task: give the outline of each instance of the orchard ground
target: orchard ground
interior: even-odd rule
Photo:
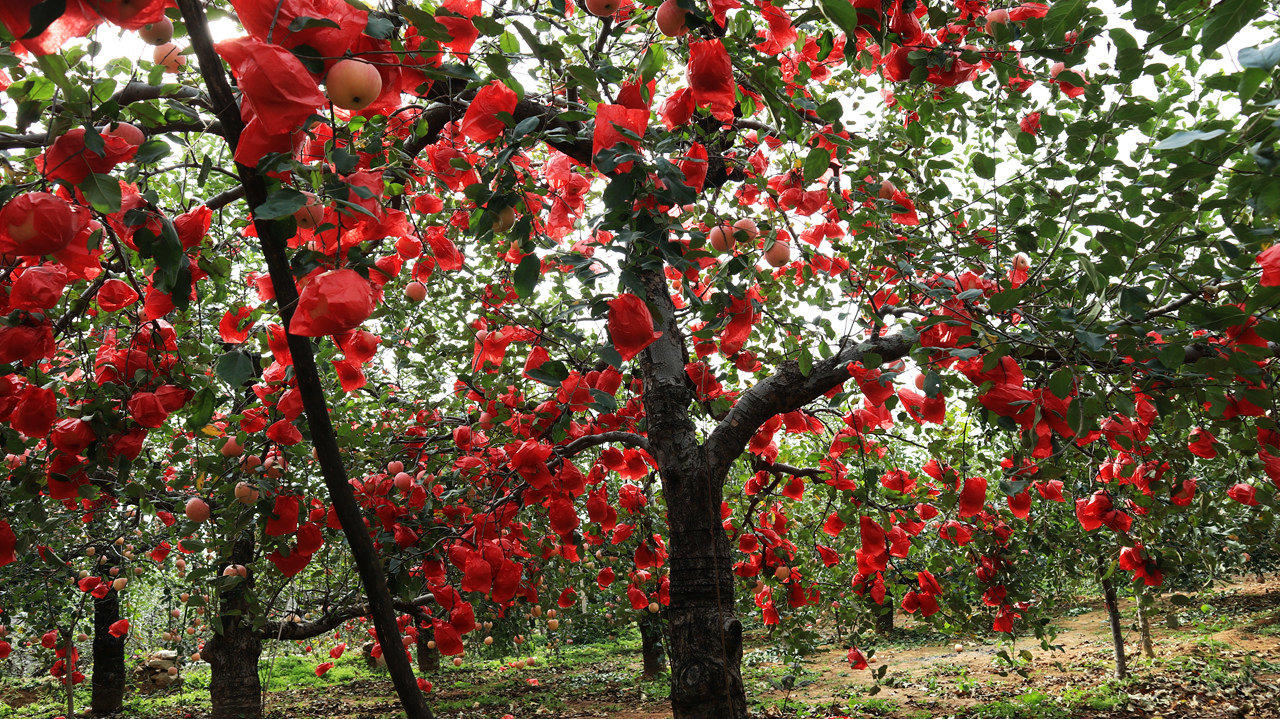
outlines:
[[[1129,623],[1125,636],[1131,659],[1131,678],[1114,681],[1109,630],[1101,602],[1088,599],[1065,603],[1052,622],[1058,633],[1051,652],[1028,640],[1012,647],[987,636],[964,641],[960,652],[954,640],[906,618],[879,646],[871,670],[851,670],[831,627],[823,627],[816,650],[798,659],[783,657],[772,638],[757,629],[750,635],[743,664],[754,717],[889,717],[897,719],[936,717],[1053,719],[1058,717],[1256,719],[1280,718],[1280,574],[1261,581],[1251,575],[1201,592],[1164,596],[1151,618],[1156,658],[1142,659],[1132,602],[1121,607]],[[557,653],[539,645],[537,666],[518,670],[496,661],[472,661],[433,674],[432,707],[438,717],[533,717],[655,719],[670,716],[665,676],[641,681],[639,636],[630,624],[619,635],[595,644],[561,647]],[[375,719],[401,715],[391,684],[380,671],[367,669],[359,652],[349,652],[323,677],[315,677],[316,654],[266,657],[261,665],[268,718]],[[182,688],[127,699],[124,716],[146,719],[200,719],[207,716],[207,666],[186,668]],[[63,696],[47,679],[23,680],[7,677],[0,691],[0,716],[42,719],[59,715]],[[996,660],[1002,649],[1018,662],[1012,669]],[[887,665],[877,689],[873,673]]]

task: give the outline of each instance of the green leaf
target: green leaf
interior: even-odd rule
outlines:
[[[978,153],[973,157],[972,162],[975,173],[980,177],[984,179],[993,179],[995,176],[995,161],[991,158],[982,153]]]
[[[239,388],[256,375],[256,370],[253,359],[245,352],[240,350],[234,350],[221,355],[215,362],[215,373],[233,388]]]
[[[185,408],[191,412],[186,423],[187,428],[194,431],[203,428],[211,421],[215,408],[215,395],[210,387],[204,387],[198,391]]]
[[[307,16],[297,16],[289,23],[288,30],[291,33],[297,33],[306,30],[316,28],[327,28],[340,29],[341,26],[334,20],[326,18],[319,18]]]
[[[528,370],[527,374],[535,380],[554,387],[558,387],[569,375],[569,370],[562,362],[556,361],[548,361],[536,368]]]
[[[803,163],[803,177],[806,182],[812,182],[816,180],[829,169],[831,156],[829,151],[824,148],[818,147],[812,149],[808,154]]]
[[[1200,43],[1206,55],[1212,53],[1228,41],[1253,20],[1258,19],[1266,4],[1266,0],[1220,0],[1210,12],[1201,28]]]
[[[1181,148],[1195,142],[1208,140],[1216,138],[1227,132],[1223,128],[1209,131],[1201,131],[1191,130],[1178,132],[1153,146],[1152,150],[1164,150]]]
[[[275,220],[291,216],[306,204],[308,198],[299,191],[291,188],[282,188],[271,193],[263,203],[254,209],[254,214],[257,218]]]
[[[1238,56],[1241,67],[1269,70],[1280,63],[1280,41],[1264,49],[1252,48],[1246,48],[1241,50]]]
[[[94,209],[105,214],[112,214],[120,211],[122,198],[119,182],[110,175],[92,173],[78,186]]]
[[[166,157],[170,154],[171,149],[168,143],[157,139],[153,139],[140,146],[135,156],[134,161],[139,165],[153,164]]]
[[[1079,27],[1087,6],[1085,0],[1059,0],[1052,4],[1049,11],[1042,20],[1043,36],[1053,42],[1060,42],[1068,30],[1075,29]]]
[[[513,274],[513,283],[519,297],[524,298],[530,296],[541,275],[541,262],[536,254],[529,254],[524,257]]]
[[[858,28],[858,11],[854,8],[853,3],[846,0],[821,0],[819,7],[823,15],[842,30],[850,37],[855,36]]]
[[[29,12],[30,28],[27,33],[23,35],[21,39],[31,39],[41,35],[44,31],[64,14],[66,9],[66,0],[44,0],[31,8]]]

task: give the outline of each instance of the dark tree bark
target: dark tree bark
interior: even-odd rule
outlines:
[[[125,637],[114,637],[109,630],[110,626],[120,618],[119,592],[111,591],[102,599],[94,599],[93,655],[90,709],[93,715],[106,715],[116,713],[122,710],[126,675],[125,664]]]
[[[417,664],[420,673],[433,673],[438,671],[440,667],[440,655],[438,650],[428,646],[433,636],[433,631],[420,627],[416,642]]]
[[[268,268],[293,362],[294,370],[322,476],[361,578],[378,638],[383,647],[389,674],[408,719],[431,719],[432,715],[417,684],[407,654],[402,650],[397,615],[380,560],[364,522],[344,467],[309,338],[287,332],[298,298],[281,223],[261,219],[254,213],[253,221]],[[235,150],[244,126],[220,59],[213,47],[206,16],[199,0],[177,0],[199,63],[200,71],[230,147]],[[237,172],[245,189],[245,197],[251,209],[261,206],[267,199],[266,180],[254,169],[237,163]]]
[[[1113,650],[1115,665],[1114,674],[1117,679],[1123,679],[1127,677],[1127,660],[1124,647],[1123,630],[1115,586],[1111,577],[1107,575],[1108,566],[1103,560],[1099,559],[1098,578],[1103,591],[1104,601],[1112,636]]]
[[[204,645],[201,656],[211,667],[210,685],[211,719],[259,719],[262,715],[262,688],[258,671],[258,663],[262,648],[262,639],[251,625],[245,621],[249,610],[246,594],[254,576],[251,572],[245,582],[220,594],[220,617],[221,631],[216,631]],[[236,540],[229,564],[251,565],[255,546],[253,535],[245,531]]]
[[[850,378],[847,366],[872,352],[889,361],[906,355],[915,337],[906,332],[858,344],[848,339],[827,359],[814,364],[806,376],[795,361],[784,362],[774,374],[746,391],[704,442],[700,444],[689,407],[696,397],[684,369],[689,357],[660,261],[649,257],[633,263],[645,286],[648,303],[655,308],[662,335],[639,355],[644,387],[643,397],[650,449],[663,483],[669,527],[670,604],[666,611],[669,627],[673,719],[746,719],[746,700],[741,676],[742,624],[735,614],[731,547],[720,519],[724,483],[734,462],[741,456],[751,436],[770,417],[802,407]]]
[[[880,607],[880,611],[875,618],[874,629],[876,634],[883,637],[887,637],[893,634],[894,626],[894,609],[895,605],[893,597],[886,593],[884,604]]]
[[[666,498],[669,528],[670,604],[666,611],[669,624],[671,668],[671,700],[675,719],[746,719],[746,702],[741,675],[742,625],[735,613],[731,548],[720,521],[722,489],[729,462],[718,462],[724,471],[713,469],[705,447],[699,444],[688,406],[695,399],[685,373],[686,352],[675,316],[674,306],[661,271],[645,271],[643,275],[650,303],[658,309],[664,335],[642,353],[640,362],[644,378],[643,398],[650,437],[661,437],[663,441],[651,441],[651,452],[658,464]]]
[[[1144,658],[1155,658],[1153,642],[1150,627],[1150,623],[1147,609],[1144,606],[1145,597],[1143,592],[1138,592],[1135,598],[1137,603],[1137,616],[1141,639],[1141,646]]]
[[[643,678],[648,679],[655,678],[667,670],[665,648],[664,650],[662,619],[660,614],[646,612],[640,616],[638,623],[642,644]]]

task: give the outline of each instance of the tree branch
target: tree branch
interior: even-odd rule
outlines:
[[[615,431],[583,436],[555,450],[558,455],[564,457],[571,457],[589,448],[608,443],[617,443],[648,451],[649,443],[645,437],[627,432]]]
[[[713,476],[726,476],[728,466],[739,456],[750,438],[764,422],[774,416],[800,408],[849,379],[848,365],[861,360],[867,354],[877,354],[885,362],[906,356],[917,338],[913,330],[905,330],[897,334],[875,338],[859,344],[848,342],[833,356],[814,364],[808,376],[801,374],[798,363],[791,361],[784,363],[777,372],[744,392],[732,409],[713,431],[706,444],[712,468],[725,470]]]

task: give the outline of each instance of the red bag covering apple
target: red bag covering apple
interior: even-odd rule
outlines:
[[[62,180],[77,185],[84,181],[91,173],[100,174],[109,173],[116,165],[133,159],[137,152],[138,147],[125,138],[109,131],[100,132],[100,136],[103,146],[101,152],[88,149],[85,128],[78,127],[57,138],[36,161],[36,166],[50,179]]]
[[[100,309],[106,312],[114,312],[136,303],[140,298],[139,294],[124,281],[116,279],[108,279],[101,286],[96,297]]]
[[[0,210],[0,253],[30,256],[57,253],[68,246],[87,222],[88,214],[75,212],[70,204],[58,196],[44,192],[33,192],[16,196]]]
[[[290,333],[301,336],[318,337],[342,333],[355,329],[371,315],[374,309],[373,291],[368,281],[354,270],[343,269],[325,272],[312,279],[302,291],[289,328]]]
[[[688,76],[690,89],[695,107],[708,107],[713,117],[724,122],[733,121],[734,113],[736,83],[734,82],[732,62],[721,40],[715,39],[689,44]]]
[[[13,283],[9,300],[11,309],[18,309],[30,311],[43,311],[56,307],[63,294],[68,278],[66,270],[57,264],[28,267]]]
[[[460,132],[475,143],[484,143],[499,137],[505,129],[507,125],[496,115],[501,112],[511,113],[515,110],[518,100],[517,94],[503,83],[496,80],[479,90],[469,106],[460,125]]]
[[[604,150],[622,143],[638,149],[639,142],[623,135],[618,128],[624,128],[642,137],[648,125],[649,115],[648,110],[631,108],[621,105],[600,104],[597,109],[593,138],[593,156]],[[625,173],[630,170],[632,163],[627,162],[618,166],[618,171]]]
[[[291,150],[294,134],[316,110],[327,102],[315,79],[297,57],[283,47],[268,44],[249,36],[216,43],[215,48],[231,67],[244,96],[240,114],[247,123],[236,151],[236,161],[255,167],[265,149],[277,149],[280,143]]]
[[[59,51],[66,40],[84,36],[101,22],[100,16],[80,0],[68,0],[63,14],[35,38],[25,39],[12,43],[11,49],[19,53],[30,52],[36,55],[48,55]],[[6,0],[0,3],[0,20],[15,38],[23,38],[31,28],[30,15],[32,8],[39,4],[41,0]]]

